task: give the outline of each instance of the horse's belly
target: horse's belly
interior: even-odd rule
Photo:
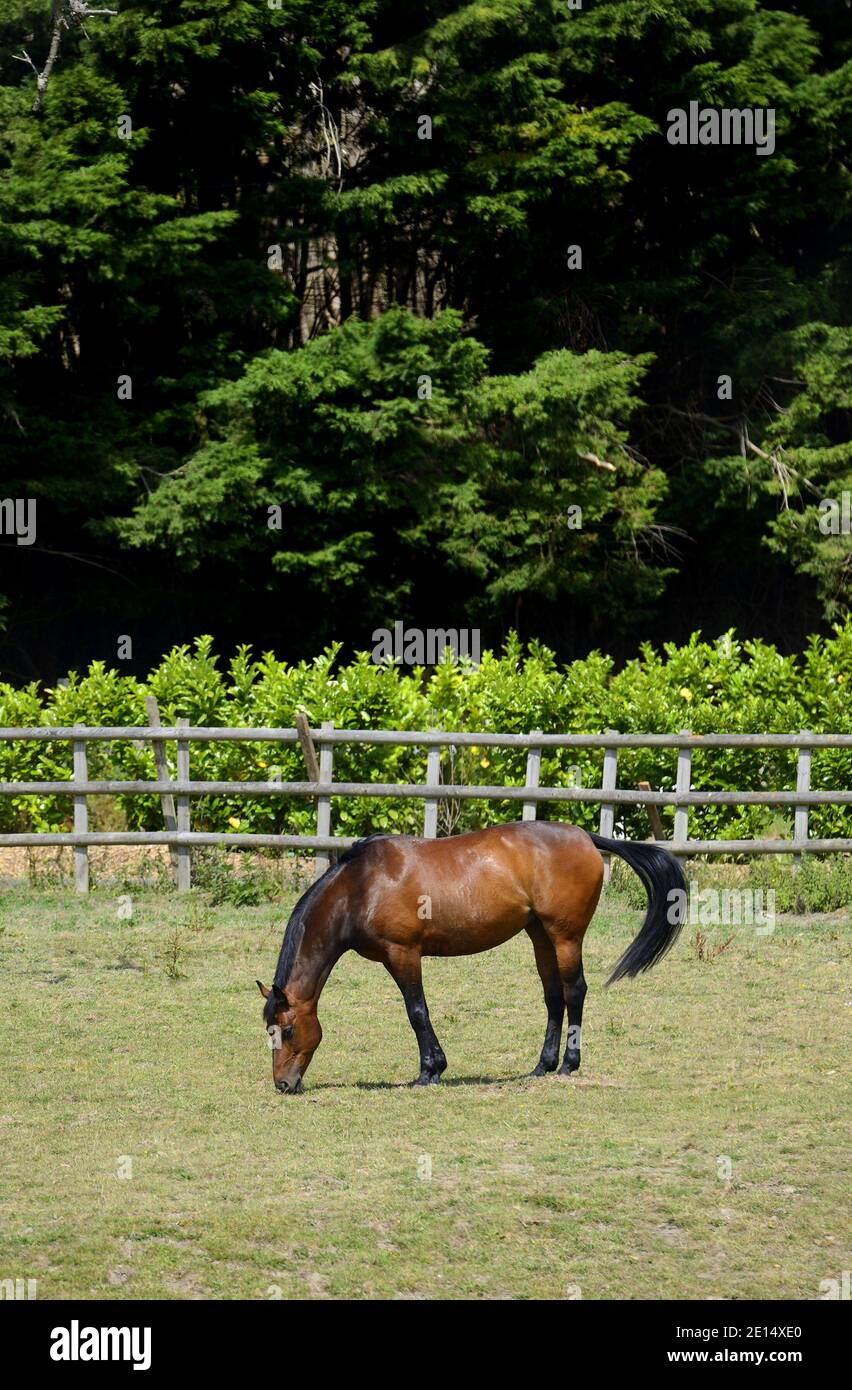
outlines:
[[[480,921],[459,921],[451,918],[428,920],[423,923],[422,944],[422,954],[430,956],[449,956],[473,954],[499,946],[516,935],[527,925],[529,918],[529,909],[520,908],[504,914],[496,921],[492,918]]]

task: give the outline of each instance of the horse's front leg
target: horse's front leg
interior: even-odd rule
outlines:
[[[416,1037],[420,1054],[420,1076],[411,1084],[422,1085],[438,1082],[447,1065],[446,1058],[431,1023],[422,984],[421,956],[419,950],[392,947],[383,963],[398,986],[403,997],[409,1020]]]

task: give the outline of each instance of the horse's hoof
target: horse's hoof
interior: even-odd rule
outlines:
[[[422,1074],[410,1083],[411,1087],[424,1086],[439,1083],[441,1079],[440,1074]]]
[[[541,1062],[540,1061],[529,1075],[532,1077],[538,1077],[546,1075],[554,1071],[555,1069],[555,1065],[546,1065]]]
[[[575,1074],[579,1070],[579,1066],[567,1066],[563,1065],[559,1070],[557,1074],[564,1077],[569,1077]]]

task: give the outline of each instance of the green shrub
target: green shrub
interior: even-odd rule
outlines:
[[[810,856],[804,856],[800,867],[794,869],[790,856],[770,856],[749,866],[743,885],[752,889],[775,890],[775,912],[804,914],[830,912],[849,907],[852,903],[852,857],[840,854],[817,858]]]
[[[254,863],[248,855],[213,846],[197,848],[193,853],[193,886],[206,895],[212,907],[225,904],[237,907],[257,906],[278,896],[280,892],[280,885],[265,868]]]

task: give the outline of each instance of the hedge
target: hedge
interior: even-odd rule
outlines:
[[[1,725],[146,725],[144,695],[156,695],[164,724],[184,717],[196,725],[292,726],[299,710],[315,725],[330,719],[339,728],[445,729],[491,732],[676,732],[687,727],[696,732],[852,732],[848,686],[852,678],[852,619],[825,636],[814,636],[802,655],[786,656],[762,641],[738,641],[733,632],[712,643],[695,634],[684,646],[642,647],[640,656],[616,672],[612,659],[598,652],[562,667],[546,647],[510,636],[501,654],[484,652],[479,666],[446,662],[428,671],[376,665],[366,652],[344,665],[337,645],[308,662],[291,665],[268,653],[256,660],[244,646],[227,662],[217,657],[209,636],[171,650],[144,682],[97,662],[54,687],[0,685]],[[192,812],[194,829],[310,833],[315,827],[313,804],[303,798],[194,798]],[[193,745],[192,776],[208,780],[303,780],[306,774],[298,746],[254,743]],[[694,788],[777,789],[795,787],[795,750],[700,750],[693,755]],[[425,748],[336,747],[336,780],[424,782]],[[421,833],[423,803],[370,798],[333,801],[333,830],[357,836],[377,831]],[[769,807],[695,809],[690,816],[691,835],[736,838],[788,832],[793,812]],[[524,784],[525,751],[478,748],[444,752],[442,774],[446,781]],[[1,780],[71,780],[71,751],[66,742],[0,744]],[[4,797],[0,803],[0,830],[52,830],[71,825],[71,805],[68,797]],[[90,777],[136,779],[156,776],[150,744],[90,743]],[[91,798],[92,828],[125,824],[132,829],[163,828],[158,797]],[[634,787],[643,779],[659,790],[674,789],[676,753],[664,749],[623,751],[619,756],[619,786]],[[549,750],[542,756],[542,785],[600,785],[601,751]],[[467,802],[441,809],[441,832],[519,818],[517,802]],[[823,750],[813,754],[812,786],[837,789],[852,785],[852,750]],[[831,837],[852,835],[851,808],[823,806],[811,810],[811,835]],[[596,805],[540,806],[540,815],[593,827],[597,821]],[[644,839],[649,828],[642,808],[625,808],[618,822],[626,834]],[[672,811],[661,811],[670,834]]]

